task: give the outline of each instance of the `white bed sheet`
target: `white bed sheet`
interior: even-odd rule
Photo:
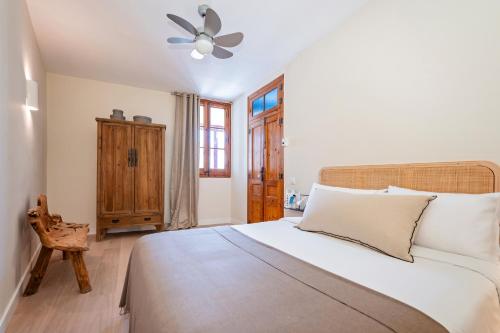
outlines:
[[[477,259],[434,250],[413,245],[412,252],[416,262],[410,263],[384,255],[359,245],[324,235],[302,231],[293,227],[301,218],[285,218],[280,221],[233,226],[237,230],[254,239],[291,255],[309,263],[401,301],[425,313],[443,325],[452,333],[500,333],[500,264],[487,262]]]

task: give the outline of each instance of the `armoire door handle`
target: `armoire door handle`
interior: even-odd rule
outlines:
[[[137,149],[134,148],[133,151],[133,157],[134,155],[133,159],[134,161],[133,165],[135,168],[138,164],[138,158]]]
[[[132,148],[128,150],[128,166],[131,167],[136,167],[138,164],[138,157],[137,150]]]
[[[128,167],[132,167],[133,165],[132,149],[129,149],[128,152]]]

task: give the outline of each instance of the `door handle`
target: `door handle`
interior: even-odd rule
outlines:
[[[265,169],[263,165],[261,168],[261,181],[263,182],[265,179]]]
[[[132,167],[133,165],[132,149],[129,149],[128,152],[128,167]]]
[[[132,149],[132,166],[136,167],[138,164],[138,156],[137,151],[134,147],[134,149]]]

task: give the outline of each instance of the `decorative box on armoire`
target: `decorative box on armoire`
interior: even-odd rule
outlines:
[[[135,226],[154,225],[157,230],[162,230],[164,222],[164,177],[165,125],[157,124],[144,124],[136,122],[100,118],[96,118],[98,128],[97,135],[97,202],[96,239],[101,240],[105,236],[107,229]]]

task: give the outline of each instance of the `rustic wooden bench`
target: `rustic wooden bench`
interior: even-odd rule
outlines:
[[[50,215],[48,210],[47,199],[45,195],[40,195],[38,201],[38,206],[28,211],[28,221],[31,225],[39,237],[42,245],[36,264],[31,273],[30,280],[24,292],[24,296],[28,296],[36,293],[46,272],[53,250],[59,250],[63,252],[63,259],[70,258],[75,272],[81,294],[92,291],[87,270],[83,257],[83,251],[88,251],[87,237],[89,229],[87,224],[65,223],[59,214]]]

